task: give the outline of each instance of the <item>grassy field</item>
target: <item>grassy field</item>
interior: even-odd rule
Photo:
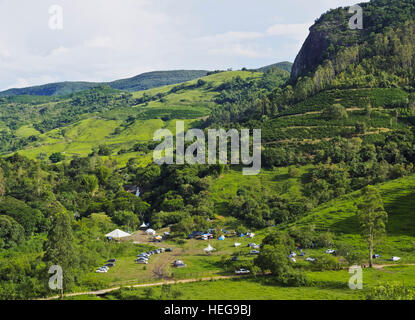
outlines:
[[[363,269],[363,290],[351,290],[348,286],[350,275],[347,270],[337,271],[311,272],[307,272],[307,278],[313,282],[315,286],[305,287],[282,287],[274,284],[271,280],[266,277],[221,280],[203,281],[173,285],[173,288],[181,293],[179,300],[354,300],[365,299],[370,288],[387,283],[393,283],[413,288],[415,287],[415,266],[395,266],[377,270]],[[122,293],[122,299],[146,299],[145,288],[139,288],[129,289],[123,288]],[[160,296],[162,288],[161,286],[152,287],[152,291],[153,298]],[[119,291],[105,295],[104,299],[115,299],[119,298]],[[86,296],[80,296],[72,299],[86,299]]]
[[[415,175],[406,177],[378,185],[386,211],[388,212],[387,235],[381,242],[376,245],[376,253],[381,254],[383,259],[379,259],[378,263],[384,263],[393,255],[399,256],[403,259],[399,263],[410,263],[415,262],[415,237],[414,233],[415,227],[415,191],[413,187],[415,183]],[[335,233],[337,240],[347,242],[366,251],[366,245],[359,234],[359,227],[356,215],[356,208],[355,203],[359,201],[361,192],[356,192],[351,194],[329,202],[315,209],[309,214],[291,225],[304,226],[314,226],[316,230],[327,230]]]
[[[220,214],[226,214],[226,203],[235,196],[239,188],[250,188],[254,186],[256,188],[265,188],[263,189],[269,192],[276,193],[283,196],[292,198],[300,195],[301,182],[302,176],[308,172],[313,166],[311,165],[299,167],[299,172],[298,177],[290,177],[288,167],[280,168],[273,170],[268,170],[262,169],[258,175],[248,176],[243,176],[241,170],[229,170],[217,179],[210,189],[212,199],[215,203],[215,210]]]
[[[32,143],[19,153],[30,158],[36,158],[41,152],[48,156],[55,152],[63,152],[69,159],[74,156],[87,156],[96,147],[101,144],[110,145],[113,151],[112,155],[122,166],[131,158],[136,158],[139,165],[145,165],[149,163],[151,157],[137,153],[131,152],[118,155],[118,150],[131,148],[136,142],[152,140],[155,131],[162,128],[170,129],[175,134],[175,124],[177,120],[185,121],[185,129],[197,127],[199,118],[209,115],[211,109],[215,104],[213,98],[219,93],[215,90],[217,86],[238,76],[244,79],[260,77],[261,73],[244,71],[231,71],[211,75],[203,78],[205,82],[202,86],[193,87],[198,80],[183,83],[184,89],[171,92],[177,85],[171,85],[132,93],[135,98],[139,98],[145,95],[153,96],[158,94],[169,93],[163,98],[130,107],[120,107],[97,114],[86,114],[82,115],[83,120],[78,121],[67,126],[52,130],[42,134],[29,125],[22,126],[15,131],[16,136],[23,138],[34,136],[39,139]],[[124,122],[128,116],[133,116],[137,119],[131,123]],[[50,107],[50,103],[38,105],[38,110],[46,106]]]
[[[42,142],[18,152],[30,158],[35,158],[41,153],[46,153],[48,156],[55,152],[61,152],[69,158],[75,155],[86,156],[91,153],[92,149],[102,144],[111,146],[113,152],[111,156],[115,158],[122,166],[131,158],[136,158],[145,165],[151,161],[152,155],[145,155],[135,152],[130,152],[119,155],[116,153],[121,149],[128,149],[138,142],[152,141],[155,131],[164,128],[169,129],[174,135],[176,131],[176,119],[165,121],[159,119],[141,120],[137,120],[132,124],[127,127],[122,127],[120,133],[114,134],[114,131],[119,128],[122,122],[118,120],[106,120],[93,117],[82,120],[66,128],[53,130],[45,134],[38,135]],[[197,119],[184,119],[185,130],[192,127],[197,124]],[[21,134],[29,133],[31,128],[26,128]]]

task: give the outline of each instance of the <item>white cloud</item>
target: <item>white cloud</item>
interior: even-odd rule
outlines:
[[[262,38],[263,34],[259,32],[244,32],[230,31],[225,33],[213,35],[205,36],[198,39],[197,40],[201,42],[212,44],[234,43],[236,42],[247,41]]]
[[[305,40],[309,32],[309,29],[312,24],[313,23],[307,23],[303,24],[277,24],[273,25],[267,29],[267,35],[272,36],[282,36],[292,38],[298,40]]]
[[[146,71],[173,69],[223,69],[229,67],[258,67],[284,60],[294,60],[297,51],[307,35],[309,26],[305,21],[312,21],[330,7],[349,4],[353,0],[293,0],[289,2],[271,1],[233,0],[206,0],[202,1],[186,0],[125,0],[118,2],[110,0],[53,0],[34,0],[0,1],[0,90],[11,86],[38,85],[53,81],[83,80],[88,81],[106,81],[133,76]],[[52,3],[63,7],[64,29],[60,30],[50,30],[48,9]]]
[[[228,56],[235,57],[258,58],[269,58],[271,57],[276,53],[269,49],[265,50],[256,49],[251,46],[246,46],[239,44],[233,44],[222,47],[208,50],[208,54],[213,55]]]
[[[111,48],[113,45],[112,39],[110,37],[98,36],[84,42],[84,46],[88,48]]]

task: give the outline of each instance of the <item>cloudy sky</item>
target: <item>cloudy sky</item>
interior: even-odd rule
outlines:
[[[319,16],[331,8],[356,4],[357,0],[147,0],[0,0],[0,90],[66,80],[107,81],[133,76],[146,71],[180,69],[194,69],[255,68],[281,61],[293,61],[308,33],[308,29]],[[59,29],[59,11],[54,10],[56,5],[62,8],[63,26]]]

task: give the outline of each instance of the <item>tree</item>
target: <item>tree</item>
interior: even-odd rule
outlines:
[[[259,267],[263,272],[270,272],[275,278],[278,282],[287,285],[294,285],[296,286],[305,284],[307,280],[303,274],[294,270],[288,257],[289,251],[287,247],[281,244],[272,246],[270,245],[265,245],[261,250],[260,254],[254,261],[255,266]]]
[[[60,152],[56,152],[56,153],[51,154],[49,158],[49,160],[53,163],[57,163],[62,161],[63,159],[64,161],[65,156],[61,153]]]
[[[74,239],[72,231],[72,218],[67,212],[59,212],[53,218],[53,222],[48,234],[47,240],[44,246],[45,253],[44,260],[47,266],[57,265],[61,267],[63,271],[63,285],[60,292],[62,299],[63,297],[63,292],[64,288],[69,288],[73,280],[73,271],[76,254],[74,244]]]
[[[5,182],[3,171],[1,167],[0,169],[0,200],[5,195],[6,191],[6,180]]]
[[[23,227],[17,222],[13,218],[6,215],[0,215],[0,249],[7,249],[19,244],[24,240],[25,236]]]
[[[346,118],[348,117],[347,111],[346,110],[342,105],[338,104],[334,104],[326,108],[323,112],[323,117],[329,120],[336,120]]]
[[[108,156],[111,155],[112,151],[110,147],[106,145],[100,145],[98,151],[98,155],[104,156]]]
[[[369,266],[372,267],[373,263],[373,252],[374,242],[381,236],[386,232],[385,227],[387,220],[387,214],[384,209],[382,200],[380,195],[378,191],[375,187],[371,186],[367,186],[363,192],[363,200],[358,206],[358,211],[357,216],[360,224],[361,230],[362,235],[368,243],[369,247]]]

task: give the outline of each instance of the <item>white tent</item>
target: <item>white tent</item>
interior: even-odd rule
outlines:
[[[146,232],[145,230],[146,234],[151,235],[155,235],[156,233],[156,231],[150,228],[151,229],[147,229]]]
[[[204,249],[205,252],[209,253],[214,250],[216,250],[209,244],[207,248]]]
[[[147,226],[143,221],[143,224],[138,228],[143,229],[147,228]]]
[[[110,237],[115,239],[119,239],[125,237],[131,236],[131,234],[125,232],[119,229],[117,229],[105,235],[106,237]]]

